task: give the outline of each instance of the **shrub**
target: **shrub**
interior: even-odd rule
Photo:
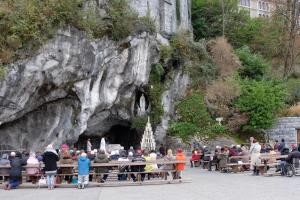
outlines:
[[[267,129],[271,127],[275,121],[276,113],[283,107],[286,93],[286,90],[283,84],[273,81],[269,81],[263,80],[259,81],[253,80],[243,80],[241,83],[241,94],[236,104],[237,108],[242,112],[246,112],[249,117],[249,123],[242,128],[250,130]]]
[[[215,65],[211,62],[210,57],[206,49],[206,43],[204,39],[198,42],[194,42],[189,31],[181,31],[175,35],[171,39],[171,45],[174,50],[173,55],[173,60],[177,67],[180,67],[190,75],[191,79],[191,86],[197,88],[198,88],[198,85],[203,85],[210,82],[211,80],[215,79],[216,73],[216,69]]]
[[[167,60],[172,58],[173,48],[171,46],[167,45],[161,45],[160,48],[160,58],[162,62],[168,61]]]
[[[178,122],[174,123],[171,123],[169,127],[168,131],[170,134],[171,135],[179,137],[183,139],[183,141],[187,141],[190,137],[198,133],[199,133],[200,129],[194,124],[186,122]]]
[[[299,102],[300,102],[300,79],[289,79],[287,82],[287,93],[288,91],[287,103],[289,103],[291,105],[295,104]]]
[[[237,50],[236,49],[236,54],[237,54],[242,64],[242,68],[240,68],[239,73],[242,78],[244,78],[257,79],[257,80],[261,79],[264,75],[266,71],[268,66],[266,62],[264,60],[261,55],[252,53],[249,47],[245,46],[241,48]]]
[[[147,116],[143,116],[145,117],[135,117],[132,119],[131,128],[133,128],[141,131],[142,130],[145,128],[147,121]]]
[[[222,77],[233,75],[235,71],[240,65],[239,59],[238,58],[235,54],[233,49],[231,45],[230,45],[225,37],[218,37],[218,38],[211,40],[208,44],[208,48],[214,64],[217,66],[218,70],[218,75]]]
[[[179,121],[193,124],[199,127],[203,127],[207,125],[210,121],[211,120],[209,114],[208,114],[206,106],[204,102],[204,98],[202,94],[198,91],[186,97],[182,100],[180,101],[176,107],[177,114],[179,119]]]
[[[211,114],[216,117],[221,117],[219,116],[226,118],[230,116],[232,114],[233,110],[233,102],[239,97],[240,93],[240,87],[236,81],[232,79],[228,79],[226,80],[220,80],[216,81],[211,85],[208,86],[206,92],[206,102]]]

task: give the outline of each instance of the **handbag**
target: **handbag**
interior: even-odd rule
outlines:
[[[38,182],[38,188],[41,188],[39,187],[43,186],[47,185],[47,181],[45,177],[43,176],[42,175]]]

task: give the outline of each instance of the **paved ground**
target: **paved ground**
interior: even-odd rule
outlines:
[[[9,191],[0,190],[0,200],[85,200],[136,200],[140,199],[145,200],[215,200],[269,200],[292,199],[299,199],[300,195],[300,177],[287,178],[285,177],[252,177],[249,173],[237,174],[223,174],[216,172],[209,172],[196,168],[192,169],[188,168],[184,175],[187,177],[193,179],[191,183],[168,185],[139,186],[104,188],[88,188],[84,190],[81,190],[69,188],[59,188],[52,191],[45,189],[20,189]]]

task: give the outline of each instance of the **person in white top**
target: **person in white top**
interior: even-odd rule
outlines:
[[[250,170],[253,170],[253,175],[259,175],[259,171],[256,166],[261,163],[260,156],[261,146],[257,141],[256,139],[253,139],[253,142],[250,148],[251,160],[250,166]]]

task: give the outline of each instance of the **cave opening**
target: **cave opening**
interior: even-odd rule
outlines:
[[[85,134],[85,133],[80,135],[78,141],[73,145],[78,149],[86,149],[87,140],[90,139],[92,145],[92,149],[99,149],[100,147],[101,140],[104,136],[107,145],[112,144],[119,144],[124,147],[125,150],[128,150],[132,145],[135,149],[140,147],[140,143],[143,135],[134,129],[129,125],[119,124],[117,124],[112,126],[111,127],[105,134],[101,134],[101,136],[97,135],[91,135]]]

